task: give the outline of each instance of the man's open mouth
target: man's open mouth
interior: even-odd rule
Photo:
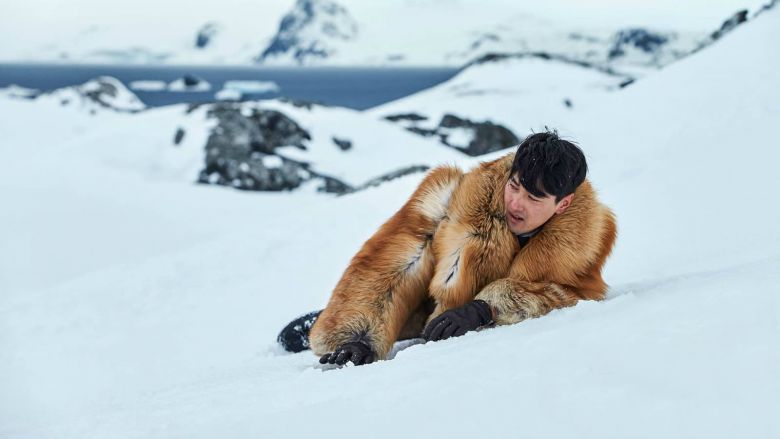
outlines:
[[[519,216],[515,215],[511,213],[507,214],[516,222],[523,221],[523,218]]]

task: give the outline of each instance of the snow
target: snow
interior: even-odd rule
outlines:
[[[217,92],[214,96],[217,100],[224,101],[237,101],[242,99],[243,93],[238,90],[232,89],[227,89],[223,88]]]
[[[263,165],[267,168],[276,168],[281,167],[283,163],[281,159],[282,158],[280,158],[276,156],[264,156],[262,159]]]
[[[274,81],[231,80],[225,82],[222,88],[215,94],[215,98],[219,100],[241,100],[245,94],[253,94],[276,93],[280,92],[280,87]]]
[[[668,0],[649,2],[637,0],[624,1],[606,0],[583,2],[572,0],[536,0],[519,3],[511,0],[442,0],[386,1],[340,0],[348,15],[331,21],[319,16],[295,34],[303,47],[314,47],[332,52],[326,59],[312,58],[306,64],[342,65],[459,66],[483,54],[493,52],[548,51],[603,61],[610,49],[613,36],[621,29],[641,27],[673,36],[661,56],[661,64],[675,59],[678,52],[687,52],[739,9],[755,10],[765,0],[689,0],[684,3]],[[194,7],[188,3],[138,0],[121,8],[100,0],[80,0],[63,3],[44,0],[8,0],[0,17],[0,40],[15,42],[0,47],[0,59],[7,61],[49,61],[97,63],[250,64],[271,44],[285,15],[301,13],[294,0],[269,0],[251,3],[240,0],[231,0]],[[656,55],[627,58],[624,66],[652,63]],[[200,49],[196,44],[198,33],[204,28],[210,36],[208,44]],[[271,64],[299,62],[289,54],[267,60]],[[315,6],[331,2],[313,1]],[[342,39],[332,34],[349,36]]]
[[[168,85],[164,81],[152,80],[138,80],[136,81],[131,81],[129,85],[131,89],[135,90],[146,91],[164,91]]]
[[[466,149],[470,143],[473,139],[474,135],[473,136],[474,130],[472,129],[460,128],[451,128],[447,129],[441,129],[442,134],[446,134],[448,144],[452,145],[456,147]]]
[[[237,90],[243,93],[263,93],[280,92],[280,87],[274,81],[262,81],[240,80],[229,80],[224,83],[223,89]]]
[[[4,97],[17,98],[31,98],[37,96],[41,91],[34,89],[20,86],[13,84],[7,87],[0,88],[0,95]]]
[[[505,125],[518,135],[526,135],[532,127],[537,128],[546,124],[555,125],[559,120],[570,117],[572,113],[580,114],[579,101],[593,95],[596,100],[618,87],[627,77],[605,73],[598,70],[560,61],[548,61],[537,58],[509,58],[500,61],[470,66],[448,81],[414,95],[372,108],[370,112],[378,117],[414,112],[428,117],[428,121],[419,125],[426,128],[432,128],[431,124],[436,125],[447,112],[474,121],[490,120],[494,123]],[[567,107],[564,102],[568,98],[572,103],[572,108]]]
[[[15,99],[22,99],[35,98],[39,102],[46,102],[46,106],[76,106],[81,110],[93,114],[104,111],[137,112],[146,108],[144,103],[120,81],[113,77],[101,76],[81,84],[41,93],[40,91],[17,86],[13,84],[4,88],[0,88],[0,97]]]
[[[611,79],[550,63],[550,75],[565,84],[546,94],[531,91],[557,84],[527,59],[464,70],[455,83],[469,76],[474,89],[497,89],[457,108],[457,113],[503,119],[519,130],[551,125],[581,144],[590,163],[590,177],[603,200],[616,211],[620,230],[617,246],[604,271],[611,288],[608,301],[582,303],[535,320],[468,334],[461,338],[401,349],[393,360],[324,372],[310,353],[284,354],[275,345],[276,332],[294,317],[323,306],[347,263],[367,237],[406,200],[423,176],[415,174],[341,198],[316,193],[312,184],[292,193],[253,193],[194,184],[210,123],[203,108],[188,113],[183,105],[126,113],[106,110],[93,113],[43,97],[31,100],[0,97],[0,150],[4,165],[0,187],[0,438],[340,437],[353,431],[374,437],[424,436],[635,437],[777,437],[780,433],[776,412],[780,402],[780,209],[774,201],[780,178],[775,170],[780,154],[775,144],[780,97],[776,74],[780,56],[773,43],[780,38],[780,11],[775,9],[742,26],[714,45],[622,89],[613,90]],[[360,182],[377,170],[414,162],[454,162],[466,168],[503,153],[471,159],[380,119],[382,111],[362,113],[336,108],[305,109],[274,101],[250,104],[282,110],[312,131],[314,140],[307,158],[326,171]],[[435,113],[461,102],[445,86],[386,106]],[[354,146],[347,153],[328,143],[332,134],[350,138]],[[529,91],[521,106],[501,94]],[[572,94],[572,110],[549,104]],[[177,126],[188,132],[179,146],[171,144]],[[517,86],[510,81],[526,70],[535,72]]]

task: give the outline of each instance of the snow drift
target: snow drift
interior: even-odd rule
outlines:
[[[1,179],[0,252],[0,437],[88,438],[342,436],[345,428],[375,437],[509,435],[556,437],[776,437],[780,432],[775,413],[780,393],[780,301],[780,209],[773,202],[780,179],[775,169],[780,154],[774,144],[780,97],[776,76],[780,55],[772,43],[780,38],[780,11],[771,10],[695,55],[619,91],[576,100],[576,112],[551,114],[549,124],[581,144],[589,160],[592,182],[619,217],[619,243],[604,273],[612,287],[608,301],[583,303],[538,319],[401,350],[392,361],[323,372],[309,353],[286,355],[273,344],[276,333],[291,317],[323,306],[333,285],[360,244],[402,203],[422,177],[416,174],[345,197],[332,198],[304,190],[293,194],[256,194],[193,185],[178,173],[200,153],[149,147],[171,132],[153,129],[154,120],[168,124],[174,108],[146,112],[146,146],[136,148],[108,135],[134,127],[136,115],[105,113],[102,134],[87,130],[90,115],[27,101],[0,100],[0,150],[7,165]],[[461,159],[457,163],[468,168],[479,160]],[[33,134],[18,132],[18,126],[30,126]]]

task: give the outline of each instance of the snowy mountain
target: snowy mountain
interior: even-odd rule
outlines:
[[[322,0],[297,0],[294,9],[283,18],[279,26],[279,30],[269,45],[257,58],[257,62],[286,64],[297,63],[302,64],[306,63],[311,59],[324,59],[333,56],[335,51],[331,46],[330,41],[348,41],[354,38],[358,32],[358,26],[344,7],[334,2]]]
[[[518,2],[507,0],[470,0],[460,1],[426,0],[385,1],[337,0],[274,0],[251,4],[237,0],[195,7],[179,2],[137,1],[125,6],[125,14],[118,14],[111,5],[95,0],[81,0],[78,7],[68,4],[41,4],[51,14],[43,18],[35,14],[37,0],[11,3],[10,12],[0,17],[0,39],[15,42],[0,47],[0,59],[7,61],[48,61],[90,63],[259,64],[283,65],[398,66],[460,66],[490,53],[546,52],[597,64],[609,65],[635,75],[668,64],[698,47],[728,18],[743,9],[756,10],[765,0],[730,0],[718,2],[690,2],[683,5],[667,0],[650,4],[636,0],[624,2],[580,2],[569,0]]]
[[[329,159],[343,153],[329,136],[349,137],[362,156],[348,167],[368,175],[396,149],[432,165],[446,160],[467,168],[505,152],[470,158],[381,118],[410,108],[435,118],[446,107],[476,120],[498,120],[521,132],[546,123],[580,144],[588,157],[591,180],[603,200],[618,213],[618,244],[603,274],[612,287],[605,302],[588,302],[516,325],[476,332],[457,339],[397,349],[394,360],[324,372],[310,353],[287,355],[275,347],[276,332],[293,317],[323,306],[346,264],[365,239],[403,203],[423,177],[418,172],[341,198],[315,192],[319,182],[304,183],[295,193],[244,192],[191,184],[203,161],[203,147],[215,122],[204,108],[177,106],[127,113],[107,109],[90,112],[44,100],[0,97],[0,151],[5,165],[0,181],[0,438],[341,437],[346,431],[377,437],[422,436],[649,437],[778,437],[780,426],[774,413],[780,402],[780,209],[772,201],[780,180],[775,168],[780,155],[774,143],[780,106],[778,82],[780,13],[776,6],[694,54],[624,88],[615,88],[618,78],[569,65],[514,57],[466,69],[449,84],[366,113],[315,107],[313,111],[276,101],[250,104],[283,111],[313,135],[311,154]],[[177,146],[172,145],[177,125],[187,131]],[[550,93],[533,95],[534,82]],[[522,86],[510,80],[525,71]],[[500,90],[520,101],[515,106]]]

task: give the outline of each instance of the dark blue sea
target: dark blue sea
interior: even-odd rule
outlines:
[[[149,106],[158,106],[180,103],[195,103],[216,101],[215,94],[222,89],[226,81],[261,81],[275,84],[275,90],[269,91],[243,93],[243,99],[284,97],[362,110],[409,95],[447,80],[456,74],[459,69],[449,68],[396,68],[286,67],[282,68],[243,66],[176,66],[118,65],[18,64],[0,63],[0,88],[13,84],[46,91],[66,86],[80,84],[98,76],[111,76],[120,80]],[[135,81],[163,81],[168,84],[186,76],[197,78],[210,83],[210,89],[201,91],[190,89],[182,91],[133,89],[130,85]]]

